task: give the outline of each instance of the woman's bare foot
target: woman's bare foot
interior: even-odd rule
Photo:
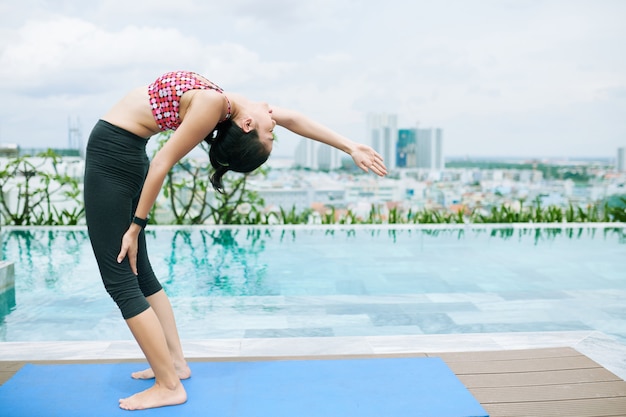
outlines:
[[[179,366],[175,364],[175,368],[178,378],[181,380],[187,379],[191,377],[191,371],[188,365],[185,363]],[[149,368],[142,371],[135,372],[131,374],[132,378],[137,379],[153,379],[155,376],[153,370]]]
[[[118,400],[120,408],[127,410],[139,410],[159,407],[177,405],[185,403],[187,399],[187,395],[182,384],[179,381],[173,390],[155,383],[155,385],[144,391],[135,394],[127,398]]]

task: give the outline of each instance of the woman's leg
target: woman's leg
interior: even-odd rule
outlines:
[[[118,306],[130,329],[155,373],[155,383],[153,387],[120,401],[120,407],[127,409],[140,409],[179,404],[186,401],[186,393],[176,373],[163,329],[156,314],[146,299],[140,287],[138,278],[132,272],[127,258],[121,263],[117,263],[116,255],[119,251],[122,236],[128,228],[148,167],[148,162],[145,153],[145,140],[106,124],[98,123],[92,132],[87,149],[84,186],[85,212],[90,239],[105,287]],[[160,289],[158,281],[153,286]]]
[[[152,267],[149,260],[146,242],[145,232],[142,231],[139,235],[138,242],[138,251],[137,266],[139,274],[137,278],[142,292],[150,306],[154,311],[161,325],[170,353],[173,364],[180,379],[186,379],[191,376],[191,372],[184,357],[172,307],[166,294],[153,271]],[[132,377],[138,379],[149,379],[154,378],[154,373],[150,367],[144,371],[132,373]]]
[[[129,410],[134,410],[181,404],[185,402],[187,398],[185,390],[176,373],[161,324],[153,309],[149,308],[138,315],[125,320],[147,359],[155,376],[155,383],[151,388],[124,399],[120,399],[120,407]]]
[[[188,379],[191,375],[191,371],[185,359],[176,325],[172,307],[164,290],[161,290],[156,293],[147,297],[147,299],[158,318],[167,342],[167,344],[178,378],[183,379]],[[155,377],[154,369],[150,368],[143,371],[133,373],[132,377],[138,379],[150,379]]]

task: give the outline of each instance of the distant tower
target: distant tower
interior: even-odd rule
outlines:
[[[80,125],[80,121],[77,117],[73,123],[71,117],[68,117],[68,149],[82,149],[82,137]]]
[[[417,167],[416,138],[416,129],[399,129],[398,148],[397,165],[398,167],[413,168]]]
[[[367,130],[370,141],[372,147],[381,154],[388,169],[396,169],[398,132],[397,121],[397,115],[393,114],[382,114],[369,114],[367,118]]]
[[[441,128],[435,128],[434,131],[434,135],[433,164],[433,168],[437,170],[442,170],[445,168],[445,164],[443,150],[443,132]]]
[[[296,148],[295,155],[295,165],[303,168],[317,169],[318,165],[316,147],[317,143],[314,141],[306,139],[301,139],[299,143]]]
[[[626,172],[626,147],[620,147],[619,149],[618,147],[617,157],[617,161],[616,168],[618,172]]]
[[[341,167],[341,158],[340,151],[337,149],[328,145],[320,144],[317,149],[317,159],[318,163],[316,168],[320,170],[333,170],[337,169]]]
[[[416,139],[417,167],[435,170],[441,170],[445,168],[443,152],[443,136],[442,129],[438,128],[430,129],[432,128],[424,129],[417,128],[416,131]]]

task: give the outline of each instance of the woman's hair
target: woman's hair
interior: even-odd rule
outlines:
[[[269,159],[270,149],[260,141],[256,130],[252,130],[247,133],[231,120],[227,120],[218,124],[216,128],[205,140],[210,146],[209,153],[210,162],[215,170],[210,179],[214,189],[221,193],[225,193],[222,179],[225,174],[230,170],[241,173],[248,173],[253,171]]]

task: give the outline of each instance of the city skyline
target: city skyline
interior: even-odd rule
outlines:
[[[241,0],[215,4],[192,0],[171,7],[171,3],[160,0],[125,2],[114,0],[45,2],[28,0],[0,3],[0,143],[16,143],[25,148],[67,147],[72,127],[81,130],[83,145],[94,122],[131,88],[147,84],[165,70],[188,69],[204,74],[226,90],[244,93],[252,99],[299,110],[358,142],[368,142],[367,114],[384,112],[398,114],[398,127],[439,127],[445,131],[444,153],[448,157],[494,157],[615,158],[617,148],[626,146],[626,59],[619,45],[626,45],[626,3],[618,0],[580,1],[553,0],[397,1],[384,2],[341,0],[322,0],[311,4],[278,0],[263,3]],[[291,157],[300,140],[283,129],[277,129],[274,157]]]

